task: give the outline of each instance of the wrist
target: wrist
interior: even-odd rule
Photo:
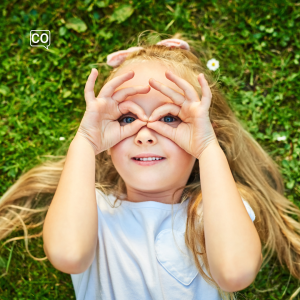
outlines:
[[[83,135],[81,133],[77,132],[73,140],[72,139],[72,144],[73,142],[75,143],[79,142],[80,143],[84,143],[88,145],[89,145],[89,146],[92,150],[95,156],[97,154],[96,150],[96,146],[91,142]]]
[[[213,147],[214,150],[215,148],[220,149],[222,150],[217,140],[215,140],[213,141],[208,144],[197,158],[199,160],[199,164],[205,155],[203,155],[203,154],[211,151]]]

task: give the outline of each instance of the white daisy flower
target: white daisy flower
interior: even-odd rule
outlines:
[[[207,66],[209,69],[214,71],[219,68],[219,61],[213,58],[211,59],[207,62]]]
[[[60,137],[59,140],[65,140],[65,137]]]
[[[278,141],[286,140],[286,136],[281,136],[283,137],[278,137],[277,140]]]

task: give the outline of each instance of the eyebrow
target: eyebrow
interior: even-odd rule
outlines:
[[[136,116],[137,116],[137,115],[129,111],[129,112],[122,114],[125,115],[130,114]]]
[[[139,117],[135,114],[131,112],[129,112],[122,114],[119,118],[119,120],[122,116],[127,115],[131,115],[137,118],[138,120]]]

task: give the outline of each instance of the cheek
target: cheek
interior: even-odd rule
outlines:
[[[180,151],[182,152],[178,153],[177,162],[181,170],[188,170],[190,165],[193,165],[195,161],[195,158],[186,152],[184,151]]]
[[[170,157],[175,164],[174,165],[182,170],[186,168],[189,165],[194,163],[195,159],[194,157],[185,151],[175,143],[168,139],[169,140],[165,140],[165,149],[168,149],[166,154]]]
[[[110,148],[111,158],[114,163],[116,162],[116,163],[121,161],[123,159],[130,156],[130,152],[129,152],[131,148],[129,138],[123,140],[114,146],[115,147]]]

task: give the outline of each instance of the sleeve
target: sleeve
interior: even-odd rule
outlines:
[[[255,214],[248,202],[242,198],[243,202],[248,213],[252,221],[252,223],[255,219]]]

